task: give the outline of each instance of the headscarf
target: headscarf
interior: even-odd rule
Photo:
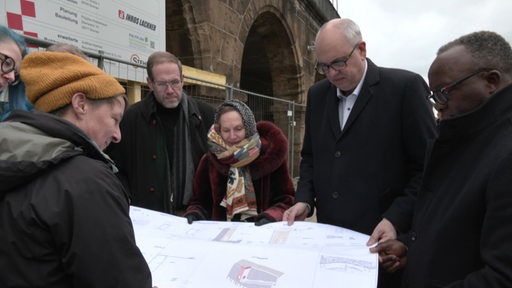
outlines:
[[[208,133],[208,142],[211,152],[220,160],[230,165],[227,184],[226,193],[220,205],[226,208],[226,215],[228,221],[238,218],[243,221],[249,218],[257,216],[257,207],[255,193],[248,165],[258,157],[260,152],[261,142],[256,129],[256,124],[254,116],[251,110],[246,104],[239,100],[227,100],[218,107],[214,122]],[[233,146],[226,143],[218,132],[219,126],[219,110],[224,106],[232,106],[241,115],[246,134],[246,138],[239,143]]]

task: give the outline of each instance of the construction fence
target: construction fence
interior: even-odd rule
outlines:
[[[191,79],[199,84],[189,85],[184,86],[187,94],[211,104],[215,107],[225,100],[236,99],[243,101],[250,107],[254,114],[256,121],[260,121],[264,120],[272,122],[278,126],[283,132],[287,138],[289,143],[288,148],[289,152],[288,157],[288,162],[291,175],[294,177],[298,176],[298,169],[297,156],[300,152],[297,147],[299,143],[295,143],[294,139],[303,137],[296,137],[297,130],[296,113],[298,108],[304,110],[305,107],[292,101],[289,101],[240,89],[227,85],[218,86],[215,88],[209,85],[210,83],[200,79]]]
[[[288,163],[291,175],[294,178],[298,177],[299,172],[298,170],[302,137],[299,133],[297,119],[303,119],[303,117],[295,117],[299,111],[303,116],[306,105],[290,101],[237,88],[232,85],[218,82],[220,81],[213,82],[207,79],[201,79],[198,75],[193,76],[187,75],[187,67],[184,67],[184,74],[185,78],[184,91],[190,96],[210,104],[215,108],[225,100],[238,99],[245,103],[250,107],[254,114],[256,121],[260,121],[264,120],[272,122],[280,128],[288,139]],[[140,99],[146,96],[149,92],[149,88],[146,84],[147,72],[146,74],[145,66],[121,60],[103,56],[102,53],[85,53],[89,58],[90,61],[111,75],[117,78],[127,91],[129,99]],[[28,36],[25,36],[25,40],[30,47],[29,51],[43,51],[52,43]]]

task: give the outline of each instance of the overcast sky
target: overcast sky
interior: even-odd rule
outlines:
[[[419,73],[428,81],[427,77],[428,69],[434,58],[438,48],[444,44],[458,37],[475,31],[486,30],[496,31],[512,43],[512,1],[508,0],[431,0],[427,1],[405,0],[338,0],[337,8],[341,18],[349,18],[353,20],[360,26],[363,37],[367,45],[367,57],[380,66],[403,68]]]

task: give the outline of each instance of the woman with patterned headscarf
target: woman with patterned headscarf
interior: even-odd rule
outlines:
[[[284,211],[294,204],[294,188],[287,164],[288,143],[286,138],[280,129],[272,123],[267,121],[256,122],[253,114],[249,107],[240,100],[228,100],[219,106],[215,115],[215,121],[208,133],[209,152],[203,156],[196,172],[194,180],[193,196],[184,215],[190,224],[196,220],[239,221],[254,222],[259,226],[270,222],[281,221]]]

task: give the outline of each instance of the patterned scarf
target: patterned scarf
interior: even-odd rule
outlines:
[[[230,166],[228,177],[226,193],[220,205],[226,208],[228,221],[231,221],[238,213],[241,221],[245,220],[251,217],[257,216],[257,209],[255,193],[249,169],[247,166],[259,156],[261,144],[258,132],[234,146],[228,145],[217,132],[215,123],[210,129],[208,133],[208,142],[211,152],[220,160],[224,159],[229,160]]]

